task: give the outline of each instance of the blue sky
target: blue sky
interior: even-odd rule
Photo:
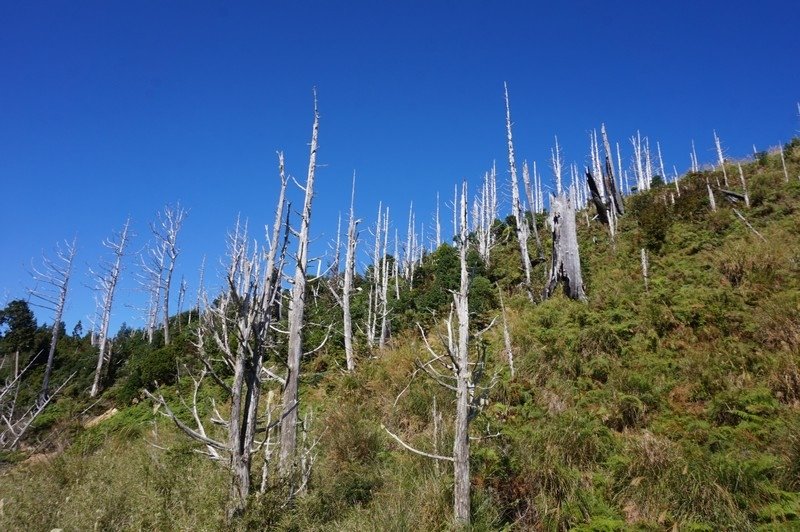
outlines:
[[[800,9],[792,2],[553,2],[539,6],[532,2],[99,2],[79,1],[17,2],[0,2],[0,181],[2,188],[0,247],[0,303],[23,296],[31,282],[25,266],[43,251],[51,255],[56,242],[77,236],[79,248],[66,319],[68,329],[94,309],[86,271],[104,255],[99,243],[131,216],[135,232],[114,313],[114,329],[123,321],[138,326],[142,295],[136,291],[134,254],[149,241],[148,223],[164,204],[179,202],[190,210],[179,240],[178,279],[185,274],[193,298],[200,261],[207,256],[209,286],[215,286],[226,233],[239,213],[256,229],[271,221],[276,189],[276,149],[285,151],[289,172],[304,178],[312,117],[312,87],[318,87],[321,119],[318,184],[311,230],[321,250],[334,234],[337,214],[347,210],[351,175],[357,171],[357,212],[369,224],[380,200],[390,205],[395,226],[404,231],[409,202],[414,200],[418,220],[430,222],[437,190],[448,198],[454,183],[465,178],[475,183],[496,159],[501,178],[506,178],[503,81],[509,81],[518,159],[537,160],[548,178],[546,163],[554,135],[558,135],[567,162],[585,163],[589,131],[605,121],[613,141],[620,141],[625,159],[632,155],[627,138],[638,130],[661,143],[667,168],[687,169],[692,138],[702,163],[714,160],[712,129],[719,133],[730,157],[741,157],[788,139],[798,131]]]

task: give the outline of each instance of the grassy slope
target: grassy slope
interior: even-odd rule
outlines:
[[[789,152],[790,184],[785,184],[777,155],[745,166],[753,207],[740,210],[766,239],[764,243],[740,222],[720,197],[718,213],[708,212],[704,176],[688,176],[674,208],[669,201],[672,186],[639,197],[624,220],[614,250],[602,228],[580,222],[579,233],[589,304],[558,298],[532,307],[519,293],[507,296],[517,372],[512,380],[502,358],[502,336],[498,326],[487,334],[488,348],[499,379],[473,426],[473,436],[492,436],[473,442],[474,525],[476,529],[667,529],[780,529],[800,524],[800,265],[800,145]],[[433,450],[430,408],[435,395],[445,420],[443,454],[450,444],[451,395],[418,374],[406,390],[415,359],[426,357],[419,336],[406,330],[377,359],[363,360],[354,376],[330,370],[308,382],[303,391],[306,405],[315,407],[315,431],[323,434],[310,490],[290,509],[282,509],[277,492],[259,496],[240,526],[254,528],[354,530],[432,530],[448,528],[451,491],[447,468],[399,449],[379,427],[384,423],[417,447]],[[163,420],[153,424],[150,408],[140,403],[92,430],[74,429],[68,449],[50,460],[7,467],[0,480],[1,529],[215,529],[221,526],[227,485],[223,472],[205,460]],[[514,244],[498,247],[492,261],[496,272],[514,263]],[[650,290],[645,291],[641,275],[640,248],[650,246]],[[148,445],[155,437],[169,452]]]

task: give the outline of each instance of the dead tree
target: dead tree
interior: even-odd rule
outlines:
[[[729,186],[725,164],[725,160],[722,147],[720,138],[717,136],[716,131],[713,132],[718,163],[722,169],[724,181],[724,185],[726,188]],[[717,180],[717,187],[721,186],[717,178]]]
[[[177,245],[177,237],[187,212],[178,203],[175,207],[165,206],[163,213],[158,213],[158,224],[151,223],[151,230],[156,238],[161,244],[164,256],[163,285],[163,300],[162,304],[164,340],[164,345],[169,345],[170,341],[169,314],[169,306],[171,283],[177,257],[180,251]]]
[[[112,252],[113,258],[111,262],[102,262],[97,272],[89,270],[96,281],[96,289],[100,294],[101,319],[98,355],[93,384],[90,393],[90,397],[96,397],[100,389],[103,366],[107,355],[106,350],[108,343],[108,333],[114,296],[122,268],[122,259],[129,240],[129,230],[130,220],[128,217],[120,233],[111,238],[104,241],[103,245]]]
[[[194,385],[191,405],[184,403],[192,413],[196,428],[190,427],[176,417],[162,396],[148,395],[164,408],[164,413],[185,433],[205,446],[208,457],[226,464],[231,473],[228,514],[229,519],[244,511],[251,488],[251,469],[254,456],[264,449],[264,471],[262,475],[262,491],[266,481],[266,467],[274,447],[270,440],[272,432],[281,420],[272,420],[273,406],[270,393],[264,414],[259,414],[259,403],[261,395],[264,357],[271,344],[270,328],[276,314],[275,309],[280,292],[280,273],[283,268],[288,237],[288,220],[283,224],[287,180],[284,169],[283,153],[278,153],[281,183],[272,230],[266,253],[257,246],[250,250],[246,228],[242,229],[237,221],[236,229],[229,237],[229,261],[224,292],[211,304],[205,303],[205,311],[199,314],[196,346],[204,367],[198,377],[192,376]],[[212,402],[214,413],[210,422],[226,429],[225,439],[214,439],[207,430],[198,413],[198,392],[207,375],[228,393],[231,399],[230,418],[225,420]],[[212,352],[221,354],[223,363],[233,374],[232,382],[224,379],[216,372],[211,356]],[[256,434],[265,434],[261,442],[256,441]]]
[[[141,273],[138,274],[139,282],[143,289],[148,295],[148,300],[146,333],[149,344],[153,344],[155,330],[158,323],[158,318],[161,307],[161,300],[166,254],[165,247],[165,243],[162,241],[148,247],[146,251],[140,255]]]
[[[506,310],[503,299],[502,290],[498,285],[498,291],[503,323],[503,332],[504,346],[510,371],[511,378],[513,379],[515,375],[514,356],[510,332],[507,319]]]
[[[476,196],[474,204],[473,225],[473,230],[476,236],[478,252],[485,264],[489,264],[491,251],[495,244],[495,237],[493,229],[493,225],[497,215],[496,180],[496,169],[494,164],[491,171],[485,173],[481,190],[480,196]]]
[[[706,177],[707,190],[709,199],[709,204],[712,211],[712,212],[716,212],[717,208],[716,203],[710,183],[708,177]]]
[[[646,292],[649,292],[649,262],[647,250],[645,248],[641,248],[641,263],[643,279]]]
[[[178,328],[178,332],[181,333],[181,322],[180,317],[183,312],[183,305],[185,300],[186,292],[188,288],[187,282],[183,276],[181,276],[181,280],[179,284],[178,302],[177,315],[179,317],[177,322]]]
[[[383,234],[383,247],[381,269],[381,285],[380,289],[381,301],[381,321],[379,341],[379,349],[383,350],[389,334],[389,324],[387,320],[390,311],[388,293],[389,267],[388,254],[389,214],[388,205],[384,219]],[[424,226],[422,233],[424,236]]]
[[[625,211],[621,193],[616,183],[615,173],[611,148],[606,129],[604,124],[601,124],[601,133],[603,141],[605,154],[605,173],[604,177],[606,190],[609,196],[617,215],[624,215]],[[619,167],[620,172],[622,171],[620,162]],[[620,149],[618,143],[616,148]]]
[[[569,298],[584,301],[586,300],[582,278],[575,220],[575,211],[569,199],[563,193],[557,196],[550,195],[550,213],[548,221],[552,231],[552,260],[547,283],[543,295],[544,299],[550,298],[559,282],[563,281],[565,293]]]
[[[643,191],[648,190],[651,186],[646,174],[646,165],[644,160],[647,156],[643,146],[641,136],[638,130],[635,137],[632,136],[630,140],[632,144],[634,152],[634,170],[637,180],[637,191]]]
[[[448,335],[444,355],[437,354],[420,326],[420,331],[431,358],[423,363],[418,361],[418,370],[425,371],[435,382],[456,393],[456,412],[454,422],[453,454],[449,457],[425,452],[410,446],[384,426],[384,430],[404,448],[419,455],[441,461],[452,462],[454,467],[454,518],[456,526],[468,528],[470,521],[470,449],[469,426],[485,396],[478,391],[487,389],[477,386],[485,370],[485,351],[481,351],[478,361],[470,362],[469,355],[470,328],[468,303],[469,287],[469,277],[466,260],[468,247],[467,216],[467,185],[463,183],[460,205],[460,228],[457,240],[461,265],[460,288],[453,296],[454,300],[447,326]],[[453,314],[457,316],[457,333],[453,329]],[[445,368],[450,374],[443,373],[439,368]],[[434,413],[434,425],[436,430],[437,421]]]
[[[741,165],[737,163],[738,170],[739,172],[740,180],[742,187],[745,204],[749,209],[750,203],[749,196],[745,179],[743,171]]]
[[[525,287],[530,299],[533,299],[531,288],[531,274],[532,266],[528,250],[528,244],[529,232],[527,220],[520,205],[519,188],[513,142],[509,99],[507,85],[504,84],[505,93],[506,115],[506,126],[508,149],[509,166],[511,177],[512,211],[515,220],[517,237],[523,269]]]
[[[315,92],[314,99],[314,112],[307,178],[304,189],[305,195],[299,230],[296,234],[298,240],[288,317],[288,333],[287,373],[283,394],[283,409],[281,423],[281,434],[279,458],[279,471],[282,478],[289,478],[295,470],[296,449],[297,445],[298,391],[300,364],[303,351],[303,325],[305,309],[305,297],[306,275],[308,260],[309,232],[318,146],[319,116]]]
[[[73,262],[76,252],[76,239],[71,242],[66,242],[63,250],[57,245],[56,260],[43,257],[41,268],[32,267],[32,276],[37,285],[28,292],[37,305],[53,312],[53,324],[51,338],[40,397],[40,402],[46,401],[49,396],[49,388],[60,327],[67,297],[68,287],[71,275]]]
[[[374,243],[372,259],[372,265],[368,306],[366,330],[367,330],[366,337],[368,346],[372,349],[376,341],[378,334],[378,324],[380,320],[379,314],[381,307],[381,290],[382,286],[381,275],[383,270],[381,266],[381,260],[382,238],[384,237],[383,226],[384,226],[383,219],[384,216],[382,202],[379,202],[378,214],[374,231]],[[411,264],[410,258],[407,258],[408,270],[410,272]],[[411,244],[411,233],[409,227],[409,247]]]
[[[562,176],[563,166],[560,145],[559,147],[557,136],[555,136],[555,148],[551,150],[551,163],[555,179],[556,193],[560,195],[562,192]]]
[[[355,261],[358,238],[357,226],[361,222],[355,218],[354,211],[355,179],[354,173],[352,187],[347,236],[347,244],[345,258],[345,269],[340,296],[332,286],[332,292],[342,310],[343,316],[343,332],[345,348],[347,370],[352,372],[355,368],[355,359],[353,345],[353,334],[351,308],[351,297],[355,272]]]
[[[0,385],[0,450],[11,450],[16,449],[20,441],[36,419],[45,409],[53,399],[74,376],[75,372],[66,379],[53,393],[42,396],[26,408],[21,408],[17,405],[19,388],[22,378],[32,366],[38,355],[32,357],[26,367],[20,371],[16,368],[14,378]]]
[[[530,174],[527,162],[523,161],[523,184],[528,202],[528,212],[530,216],[531,228],[533,233],[537,251],[537,263],[544,262],[544,254],[538,230],[538,226],[536,218],[535,195],[531,182]],[[534,160],[534,175],[536,170],[536,164]],[[522,218],[527,218],[524,214]]]
[[[789,181],[789,177],[786,165],[783,147],[782,143],[779,147],[779,150],[781,161],[783,173],[784,173],[785,181],[787,184]]]

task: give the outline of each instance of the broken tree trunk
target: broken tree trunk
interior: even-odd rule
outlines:
[[[563,282],[566,295],[572,299],[584,301],[586,300],[582,279],[576,229],[574,208],[564,193],[557,196],[550,195],[550,214],[548,221],[552,231],[553,242],[552,255],[552,261],[548,279],[543,296],[546,299],[550,298],[559,282]]]
[[[601,123],[601,133],[604,145],[605,155],[605,187],[616,210],[616,214],[620,215],[624,215],[624,206],[621,194],[616,184],[614,168],[613,167],[613,159],[610,144],[606,130],[605,125]],[[622,171],[620,164],[620,172]]]
[[[607,206],[602,197],[597,183],[590,170],[587,166],[585,173],[592,198],[592,201],[597,211],[598,218],[602,224],[609,225],[609,215]]]
[[[717,209],[715,200],[711,186],[708,177],[706,177],[707,190],[709,198],[709,202],[712,212],[716,212]]]

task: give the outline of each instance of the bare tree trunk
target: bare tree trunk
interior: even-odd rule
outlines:
[[[589,188],[591,192],[592,201],[596,209],[599,221],[604,225],[609,225],[609,215],[606,204],[604,202],[597,182],[592,174],[591,170],[587,167],[585,172]]]
[[[283,411],[281,423],[281,437],[279,459],[279,472],[283,478],[287,478],[293,473],[297,440],[297,414],[299,374],[302,351],[302,331],[304,318],[306,273],[308,258],[309,230],[318,144],[319,116],[315,93],[314,114],[307,181],[305,187],[305,197],[300,226],[295,272],[289,311],[289,332],[287,362],[288,370],[283,395]]]
[[[706,177],[707,190],[708,194],[710,207],[712,211],[712,212],[716,212],[717,209],[715,200],[712,189],[710,185],[708,177]]]
[[[156,326],[161,305],[161,298],[166,256],[166,244],[163,240],[159,243],[149,248],[140,257],[142,272],[139,276],[141,278],[139,282],[148,294],[149,299],[148,304],[146,333],[149,345],[153,343]]]
[[[605,125],[601,123],[601,133],[604,145],[605,155],[605,169],[606,167],[605,180],[606,188],[609,193],[611,200],[618,215],[624,215],[624,206],[622,196],[616,183],[614,167],[613,166],[613,156]],[[618,171],[622,172],[621,163]],[[618,143],[616,148],[619,148]]]
[[[643,164],[643,150],[640,132],[638,130],[636,137],[631,137],[631,142],[633,146],[635,167],[634,168],[637,180],[637,191],[646,191],[649,187],[649,183],[646,178],[644,165]]]
[[[388,303],[388,275],[389,277],[387,252],[389,221],[389,208],[387,207],[383,222],[383,226],[381,270],[379,292],[379,297],[381,313],[380,320],[379,350],[383,351],[388,333],[387,316],[389,312]]]
[[[469,307],[468,303],[469,281],[467,266],[468,235],[467,230],[467,185],[465,181],[462,186],[461,209],[461,223],[459,239],[460,269],[460,288],[458,293],[454,295],[455,306],[458,319],[457,371],[456,380],[456,413],[453,450],[454,466],[454,515],[456,523],[468,527],[470,520],[470,474],[469,416],[471,373],[468,354],[469,324]]]
[[[642,271],[644,282],[646,292],[649,292],[649,263],[648,256],[647,252],[645,248],[641,248],[641,261]]]
[[[358,239],[357,227],[360,220],[356,220],[354,214],[355,175],[354,177],[351,197],[351,201],[348,226],[348,235],[344,277],[342,292],[342,303],[344,336],[347,370],[352,372],[355,367],[353,343],[352,316],[351,316],[350,299],[355,271],[355,258]]]
[[[181,280],[179,285],[178,304],[177,314],[178,318],[177,324],[179,334],[181,331],[181,316],[187,288],[187,283],[184,277],[181,275]]]
[[[512,211],[516,224],[516,231],[520,252],[523,269],[525,286],[530,299],[533,299],[531,288],[531,273],[532,267],[528,249],[528,224],[520,205],[518,182],[514,151],[512,133],[512,128],[509,99],[507,85],[504,84],[506,109],[506,124],[508,148],[508,154],[511,177]]]
[[[544,299],[550,298],[559,282],[563,281],[565,292],[569,298],[585,301],[586,297],[583,286],[581,271],[574,210],[566,195],[562,194],[557,196],[550,195],[550,215],[548,221],[552,229],[553,239],[552,261],[549,275],[549,279],[544,292]]]
[[[470,450],[469,427],[472,417],[476,414],[485,395],[476,394],[476,384],[482,377],[485,367],[485,352],[472,364],[469,360],[469,309],[468,305],[469,287],[469,275],[467,267],[468,236],[467,219],[467,184],[463,182],[460,206],[460,226],[456,240],[459,250],[461,271],[459,291],[453,294],[454,300],[447,326],[447,343],[443,345],[447,355],[437,355],[426,337],[424,330],[420,328],[426,348],[433,358],[425,363],[419,362],[418,368],[424,371],[441,385],[456,392],[456,412],[454,423],[453,456],[441,456],[438,452],[440,418],[434,401],[433,413],[434,421],[434,447],[436,454],[427,453],[410,446],[384,426],[384,430],[405,449],[430,459],[453,462],[454,466],[454,485],[453,516],[457,528],[470,528]],[[458,320],[457,338],[453,333],[453,308]],[[448,376],[433,367],[437,364],[447,369]],[[442,379],[450,379],[455,385],[445,383]]]
[[[528,211],[531,217],[531,227],[534,236],[537,252],[537,262],[544,262],[544,254],[543,249],[538,231],[538,226],[536,218],[535,195],[531,184],[530,175],[527,162],[523,162],[523,182],[529,206]],[[534,161],[534,172],[536,170]]]
[[[114,295],[122,268],[122,259],[128,240],[130,219],[127,219],[121,232],[116,239],[110,239],[103,242],[104,246],[111,250],[114,255],[113,263],[101,265],[101,269],[97,273],[93,272],[98,284],[97,288],[101,291],[102,311],[98,358],[92,387],[90,393],[90,397],[95,398],[100,390],[100,383],[108,339],[108,332]]]
[[[513,379],[515,375],[514,359],[511,338],[506,315],[506,311],[503,299],[502,290],[498,285],[499,300],[500,300],[503,324],[503,332],[504,346],[509,366],[511,377]]]
[[[721,143],[720,139],[717,135],[715,130],[713,133],[718,161],[723,173],[724,182],[724,186],[727,188],[729,185],[727,176],[727,172],[725,166],[725,160]],[[720,184],[717,179],[717,185],[719,188]]]
[[[43,267],[40,271],[33,267],[32,273],[33,279],[44,286],[35,288],[29,291],[30,295],[39,301],[39,306],[53,311],[53,325],[51,338],[40,397],[40,403],[46,402],[49,397],[49,388],[60,327],[67,296],[68,286],[70,280],[73,262],[76,252],[76,239],[70,243],[65,241],[65,248],[62,252],[59,246],[56,253],[56,261],[43,257]]]
[[[187,212],[178,204],[173,207],[168,206],[164,208],[163,215],[158,214],[159,226],[151,224],[151,229],[157,239],[163,243],[163,248],[166,260],[163,282],[163,316],[164,344],[169,346],[170,340],[169,313],[169,306],[171,283],[177,257],[180,251],[177,246],[177,237]]]
[[[750,206],[750,201],[745,179],[741,165],[742,164],[737,164],[738,169],[744,197],[746,206],[749,208]]]
[[[556,135],[555,140],[555,148],[551,150],[551,162],[555,179],[556,193],[560,195],[563,189],[562,184],[562,170],[563,168],[561,155],[561,151]]]
[[[786,184],[787,183],[789,182],[789,177],[786,165],[783,147],[782,144],[779,149],[783,172],[784,174]]]

